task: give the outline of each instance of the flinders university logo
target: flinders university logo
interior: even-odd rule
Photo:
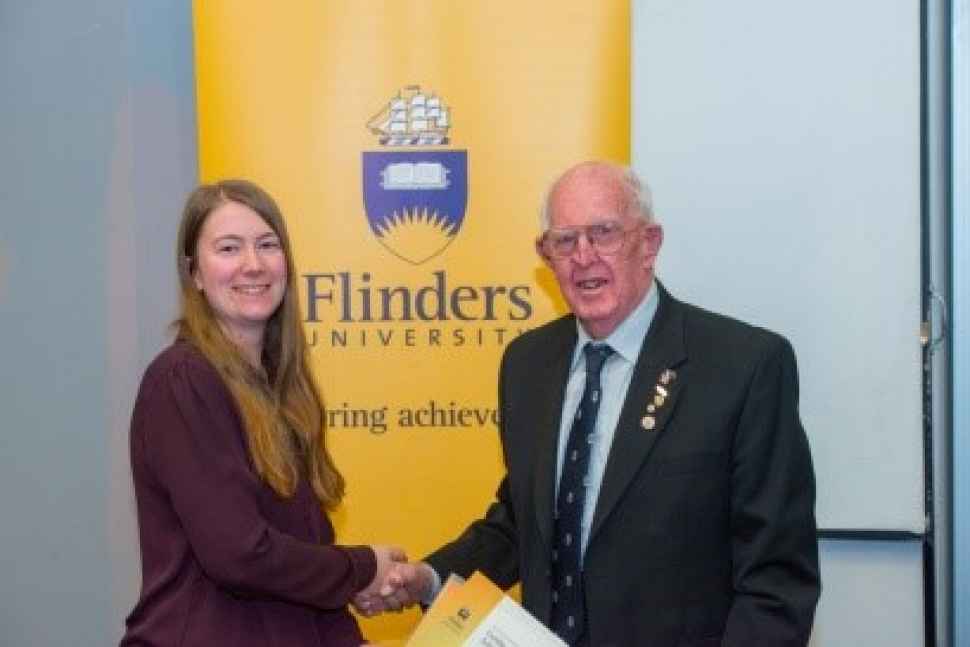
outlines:
[[[381,244],[396,256],[417,266],[440,254],[455,239],[464,219],[468,198],[467,151],[437,149],[449,143],[450,110],[434,92],[424,92],[417,84],[403,87],[385,106],[367,122],[367,127],[377,138],[383,150],[363,153],[363,191],[365,210],[371,229]]]
[[[501,346],[529,329],[533,311],[531,285],[524,283],[498,283],[470,276],[471,270],[457,261],[454,268],[444,268],[434,261],[458,235],[465,217],[468,198],[468,151],[450,148],[451,110],[440,95],[412,84],[398,90],[365,125],[375,137],[375,150],[362,151],[362,179],[363,201],[370,230],[385,249],[416,268],[403,274],[379,264],[353,270],[327,268],[303,273],[308,343],[332,348],[367,347],[406,349],[423,347],[478,348]]]

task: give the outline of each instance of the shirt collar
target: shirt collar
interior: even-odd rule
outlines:
[[[659,292],[654,279],[644,297],[634,310],[628,315],[612,333],[602,340],[593,340],[584,329],[578,319],[576,320],[577,334],[577,342],[573,355],[570,371],[574,371],[583,355],[582,350],[588,342],[601,343],[606,343],[621,357],[630,364],[635,363],[642,347],[643,341],[655,315],[659,301]]]

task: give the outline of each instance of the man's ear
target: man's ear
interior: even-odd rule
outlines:
[[[546,265],[551,267],[552,264],[551,259],[546,253],[543,248],[542,243],[542,239],[541,237],[535,240],[535,249],[537,254],[543,261]]]
[[[657,223],[650,223],[645,227],[643,243],[645,252],[644,259],[646,268],[653,268],[655,261],[663,242],[663,230],[661,225]]]

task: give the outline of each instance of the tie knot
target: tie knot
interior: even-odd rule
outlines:
[[[586,360],[586,368],[587,376],[598,376],[605,362],[614,351],[608,344],[599,344],[587,343],[584,348],[584,352]]]

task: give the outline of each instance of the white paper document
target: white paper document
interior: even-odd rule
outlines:
[[[466,581],[453,577],[448,580],[407,643],[407,647],[567,647],[565,643],[483,575],[476,572]]]

